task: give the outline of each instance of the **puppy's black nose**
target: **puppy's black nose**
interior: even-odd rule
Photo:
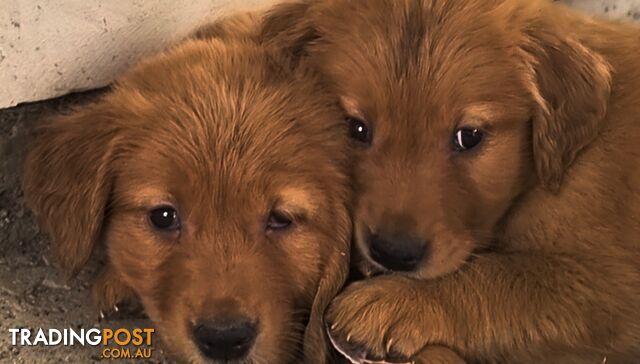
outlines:
[[[234,320],[212,321],[206,321],[196,324],[193,332],[196,344],[204,355],[211,359],[218,360],[236,360],[245,357],[250,350],[254,343],[257,335],[257,326],[246,319],[232,319]]]
[[[426,254],[430,244],[427,240],[415,238],[398,234],[370,234],[368,244],[371,257],[373,260],[387,269],[397,271],[414,271],[419,265]]]

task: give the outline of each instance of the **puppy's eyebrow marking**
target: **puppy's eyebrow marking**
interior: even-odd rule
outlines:
[[[293,214],[311,214],[315,213],[318,207],[312,197],[312,193],[307,189],[299,187],[287,187],[281,191],[279,200],[283,208],[289,210]]]
[[[501,109],[505,107],[492,103],[487,102],[485,103],[478,103],[472,104],[468,106],[464,109],[464,116],[470,118],[475,119],[479,119],[483,121],[488,121],[496,117],[496,115],[501,114]]]
[[[134,207],[145,208],[164,204],[168,204],[172,202],[172,198],[170,198],[164,190],[153,187],[144,187],[132,190],[128,190],[123,193],[125,197],[124,202],[128,205]]]
[[[366,121],[366,118],[358,104],[354,98],[346,96],[341,96],[340,98],[341,104],[343,108],[349,116],[355,117]]]
[[[519,115],[524,111],[517,106],[508,106],[504,104],[495,102],[481,102],[468,105],[463,111],[461,121],[470,126],[488,128],[486,127],[506,126],[519,119]]]

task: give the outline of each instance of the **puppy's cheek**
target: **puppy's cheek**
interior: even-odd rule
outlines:
[[[189,323],[184,320],[185,313],[182,308],[178,308],[165,314],[164,316],[150,315],[150,317],[156,327],[161,342],[161,346],[171,357],[178,358],[187,358],[186,362],[195,363],[204,362],[200,352],[191,338]]]
[[[140,296],[146,313],[154,325],[160,339],[160,345],[172,358],[188,358],[192,363],[204,362],[198,349],[192,338],[193,323],[197,320],[197,311],[187,295],[189,288],[187,283],[180,284],[169,279],[164,278],[167,272],[156,272],[149,278],[154,281],[147,284],[155,288],[148,293]]]
[[[108,258],[110,262],[122,280],[134,291],[144,307],[145,312],[152,322],[158,333],[163,347],[168,351],[169,355],[179,358],[189,358],[194,362],[200,362],[200,354],[192,340],[188,327],[190,310],[182,296],[182,292],[176,287],[182,287],[176,281],[184,277],[174,277],[163,264],[171,256],[169,247],[164,247],[137,224],[126,219],[115,217],[111,222],[105,236]],[[173,278],[166,279],[168,274]]]
[[[518,130],[500,136],[497,141],[478,158],[468,172],[468,176],[473,180],[473,189],[477,195],[473,197],[478,202],[474,210],[481,210],[482,214],[475,217],[480,220],[475,223],[482,226],[493,226],[496,222],[512,204],[514,199],[525,190],[533,176],[533,166],[528,153],[524,152],[527,148],[528,130]]]
[[[286,264],[292,269],[291,285],[296,301],[303,300],[299,303],[306,306],[311,304],[314,292],[309,288],[318,286],[321,274],[322,257],[329,255],[322,252],[323,249],[328,249],[331,241],[329,237],[314,231],[300,231],[287,238],[283,243],[290,247],[282,250],[285,255]]]
[[[164,246],[135,222],[127,219],[113,219],[106,233],[105,240],[108,259],[118,272],[123,280],[140,295],[144,295],[154,288],[155,284],[154,278],[159,277],[162,263],[166,260],[170,252],[170,247]]]
[[[298,350],[293,343],[299,343],[302,339],[302,324],[296,321],[296,314],[291,306],[284,304],[273,304],[265,307],[265,315],[261,318],[260,332],[251,354],[254,362],[263,363],[273,363],[288,362],[296,355]]]

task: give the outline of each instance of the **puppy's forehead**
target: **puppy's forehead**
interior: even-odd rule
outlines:
[[[141,66],[119,84],[110,102],[120,110],[122,127],[127,134],[120,169],[132,179],[144,184],[146,180],[161,182],[167,190],[176,186],[208,196],[221,195],[231,198],[247,191],[272,189],[272,185],[287,185],[278,180],[295,178],[301,181],[315,180],[324,174],[341,177],[348,144],[341,114],[335,97],[322,89],[314,75],[304,70],[291,70],[275,62],[274,56],[259,47],[201,42],[186,45]]]
[[[453,119],[460,118],[468,104],[494,101],[506,97],[506,102],[511,102],[510,95],[521,94],[523,82],[513,56],[517,49],[517,37],[504,26],[505,19],[492,1],[426,1],[401,0],[366,2],[332,2],[315,14],[323,39],[314,49],[319,53],[320,67],[332,77],[338,94],[351,100],[372,120],[387,119],[391,122],[405,122],[415,125],[416,121],[447,118]]]

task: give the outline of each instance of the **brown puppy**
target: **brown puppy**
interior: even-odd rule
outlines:
[[[630,25],[594,20],[544,0],[328,0],[280,5],[272,11],[265,33],[275,36],[274,43],[300,56],[307,56],[322,71],[352,117],[348,120],[359,152],[359,198],[355,216],[357,244],[374,271],[399,271],[352,285],[331,304],[327,319],[338,347],[358,361],[367,354],[376,358],[393,357],[428,362],[432,358],[419,352],[433,345],[447,346],[468,360],[485,362],[630,363],[640,359],[640,89],[640,29]]]
[[[98,103],[52,121],[40,130],[26,162],[24,188],[28,202],[50,233],[54,251],[63,268],[74,273],[84,265],[97,243],[106,244],[108,265],[93,290],[100,307],[109,307],[132,294],[138,296],[161,335],[174,357],[187,362],[298,363],[304,337],[304,362],[326,362],[322,315],[331,298],[335,295],[346,278],[351,224],[348,215],[347,136],[338,102],[320,88],[318,78],[306,68],[289,66],[288,60],[252,42],[229,39],[192,40],[146,61],[129,73]]]

